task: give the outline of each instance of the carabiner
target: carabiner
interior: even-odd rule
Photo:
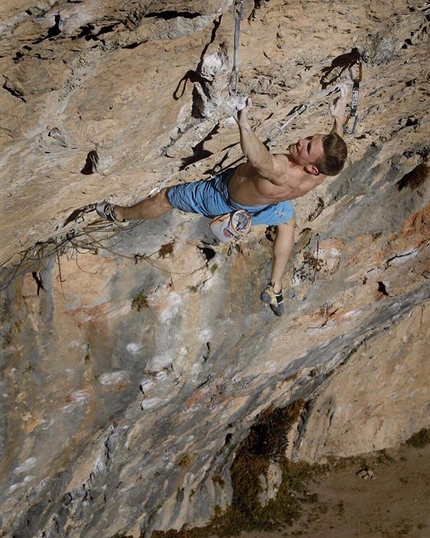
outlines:
[[[244,1],[242,0],[236,0],[233,10],[233,15],[234,19],[238,20],[242,20],[244,16]]]
[[[283,133],[283,129],[279,126],[276,126],[276,125],[267,131],[267,141],[270,142],[274,141],[277,138]]]
[[[290,123],[307,110],[310,104],[311,103],[302,104],[297,106],[287,120],[280,125],[272,127],[267,133],[267,141],[272,142],[281,135],[282,135],[286,127]]]
[[[352,134],[354,134],[359,119],[358,115],[353,115],[355,116],[349,115],[348,115],[344,123],[343,128],[344,132],[351,135]],[[347,125],[352,117],[354,119],[354,123],[353,124],[352,129],[348,129]]]
[[[230,95],[235,94],[237,94],[239,83],[239,72],[237,68],[233,68],[231,72],[229,80],[228,89]]]
[[[362,78],[362,64],[361,59],[358,59],[350,66],[349,71],[351,79],[354,83],[358,82],[357,83],[361,82]],[[353,69],[354,64],[358,66],[358,77],[354,78],[352,69]]]
[[[357,59],[353,65],[358,65],[358,76],[354,78],[351,65],[350,70],[350,76],[353,83],[351,102],[350,108],[351,110],[344,123],[343,128],[344,132],[348,134],[354,134],[357,124],[359,120],[357,113],[358,106],[359,100],[359,86],[362,79],[362,63],[360,59]],[[355,119],[351,130],[347,126],[351,118],[352,119]]]
[[[239,82],[238,59],[239,40],[240,28],[240,22],[244,16],[244,4],[243,0],[236,0],[233,9],[233,16],[235,20],[234,42],[233,65],[229,80],[228,89],[230,95],[237,94],[238,90]]]

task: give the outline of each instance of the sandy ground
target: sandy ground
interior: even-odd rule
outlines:
[[[245,538],[274,538],[299,536],[303,538],[430,538],[430,444],[423,448],[416,448],[407,446],[366,455],[362,457],[330,464],[330,469],[321,477],[309,484],[307,494],[310,501],[303,504],[303,513],[301,519],[292,526],[268,533],[247,533]],[[364,479],[356,473],[367,467],[375,477]]]

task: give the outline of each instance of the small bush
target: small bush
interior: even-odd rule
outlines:
[[[411,436],[406,442],[406,444],[413,447],[418,449],[423,448],[429,444],[430,444],[430,430],[423,428],[418,432]]]
[[[143,289],[133,300],[131,306],[131,308],[135,309],[139,312],[145,308],[147,308],[149,305],[147,296],[145,295]]]

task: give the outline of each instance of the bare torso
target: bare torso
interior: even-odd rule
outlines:
[[[303,196],[322,182],[326,176],[320,174],[316,176],[308,173],[291,162],[286,155],[277,155],[276,158],[285,160],[284,166],[285,170],[284,174],[276,184],[260,176],[257,171],[250,163],[246,163],[238,167],[229,181],[228,188],[229,193],[232,199],[242,205],[249,206],[257,206],[275,203],[287,200],[291,200]]]

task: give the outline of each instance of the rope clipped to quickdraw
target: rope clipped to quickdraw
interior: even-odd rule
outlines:
[[[346,117],[343,128],[345,133],[350,134],[354,134],[359,118],[357,114],[358,105],[359,99],[359,86],[362,79],[362,63],[360,58],[359,58],[351,65],[349,70],[351,79],[353,83],[351,102],[349,115]],[[356,77],[354,77],[353,72],[353,67],[356,66],[358,72]],[[352,129],[348,128],[348,124],[350,120],[354,120],[353,121]]]
[[[236,0],[233,9],[233,16],[235,20],[234,43],[233,63],[232,70],[230,76],[228,88],[230,94],[236,94],[238,90],[239,80],[238,57],[239,44],[240,28],[240,23],[244,16],[244,0]]]

